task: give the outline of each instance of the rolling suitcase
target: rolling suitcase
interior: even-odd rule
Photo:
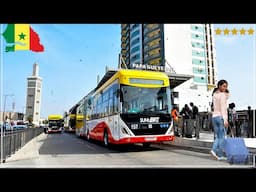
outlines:
[[[192,136],[194,129],[194,119],[187,119],[185,130],[185,137],[190,138],[192,138]]]
[[[231,164],[244,164],[248,161],[249,153],[249,152],[246,146],[243,138],[233,137],[229,137],[225,139],[224,144],[224,150],[226,154],[227,158],[227,161]]]

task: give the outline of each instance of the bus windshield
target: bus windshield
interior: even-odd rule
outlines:
[[[62,126],[62,120],[49,120],[49,127],[58,126]]]
[[[146,113],[150,112],[151,114],[164,113],[170,113],[171,108],[170,97],[170,88],[168,87],[152,88],[146,88],[131,86],[125,85],[121,85],[121,93],[122,113]]]

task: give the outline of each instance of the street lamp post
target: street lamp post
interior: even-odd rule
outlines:
[[[12,94],[6,94],[4,95],[4,99],[3,114],[3,122],[1,128],[1,159],[0,163],[4,162],[3,161],[3,128],[5,121],[5,112],[6,104],[6,100],[8,96],[15,96]]]
[[[5,116],[4,118],[6,105],[6,100],[8,96],[15,96],[12,94],[5,94],[4,96],[4,100],[3,113],[3,121],[5,120]]]
[[[25,108],[27,107],[23,106],[22,108],[23,118],[22,120],[24,123],[25,119]]]

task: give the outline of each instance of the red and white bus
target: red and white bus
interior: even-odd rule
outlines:
[[[84,136],[88,139],[92,139],[102,141],[106,147],[110,144],[124,144],[141,143],[145,146],[149,146],[151,143],[167,141],[171,141],[174,139],[173,122],[170,114],[172,106],[171,104],[169,80],[168,76],[162,72],[147,71],[130,69],[121,69],[117,71],[108,71],[99,83],[97,87],[79,103],[84,106],[84,124],[82,129],[80,129],[80,136]]]

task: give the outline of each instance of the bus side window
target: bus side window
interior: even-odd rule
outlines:
[[[90,97],[87,102],[88,104],[88,108],[91,109],[91,106],[92,102]]]
[[[116,94],[117,98],[120,97],[120,102],[123,102],[123,93],[121,89],[117,89]]]

